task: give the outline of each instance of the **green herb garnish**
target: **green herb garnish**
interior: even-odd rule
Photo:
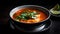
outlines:
[[[35,16],[37,13],[33,11],[26,10],[24,11],[20,14],[20,15],[15,18],[19,19],[23,19],[25,20],[32,19],[33,19],[37,16]]]

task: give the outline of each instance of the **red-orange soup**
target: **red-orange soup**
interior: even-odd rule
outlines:
[[[30,9],[29,8],[21,9],[17,11],[16,13],[13,14],[13,16],[12,16],[14,20],[18,21],[18,22],[27,23],[27,24],[37,23],[42,21],[45,20],[48,16],[46,15],[46,13],[43,12],[42,10]],[[21,17],[21,14],[24,18]],[[26,11],[25,14],[23,12]],[[15,18],[20,17],[18,19]],[[27,9],[28,11],[26,11]],[[30,13],[31,15],[29,15]],[[35,16],[34,18],[33,16]],[[25,17],[27,17],[25,18]],[[36,13],[36,14],[35,14]],[[23,15],[22,15],[23,14]]]

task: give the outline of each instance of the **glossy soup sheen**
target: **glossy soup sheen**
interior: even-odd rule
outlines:
[[[14,13],[12,17],[13,17],[13,19],[19,22],[25,23],[28,24],[38,23],[44,20],[48,17],[42,10],[31,9],[29,8],[25,8],[25,9],[21,9],[19,10],[15,13]],[[26,19],[23,18],[22,20],[21,14],[23,14],[24,14],[23,12],[25,11],[25,15],[27,18],[29,19],[24,18]],[[19,17],[20,15],[20,18],[16,19],[18,15]],[[33,14],[33,15],[31,13],[36,13],[37,14]],[[30,14],[31,14],[31,15],[30,15],[29,15],[27,14]],[[33,16],[31,18],[31,16],[32,15]],[[26,10],[29,10],[27,11],[26,11]],[[26,13],[27,15],[27,17],[26,15]],[[27,12],[29,12],[27,13],[26,12]],[[34,16],[36,17],[33,17]]]

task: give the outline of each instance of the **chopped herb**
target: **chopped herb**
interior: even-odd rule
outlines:
[[[27,11],[23,11],[18,17],[17,15],[17,19],[22,19],[27,20],[31,18],[34,19],[36,14],[38,14],[36,12],[32,11],[31,11],[25,10]]]

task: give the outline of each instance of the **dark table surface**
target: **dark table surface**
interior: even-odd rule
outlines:
[[[18,32],[12,29],[11,28],[9,22],[8,23],[9,17],[9,12],[14,8],[18,6],[25,5],[37,5],[45,7],[48,9],[50,9],[55,5],[60,2],[60,1],[56,0],[58,1],[54,0],[53,1],[51,0],[39,0],[41,1],[37,0],[36,1],[34,0],[30,0],[32,1],[27,0],[29,1],[19,0],[13,0],[15,1],[11,0],[0,0],[0,32]],[[60,19],[57,19],[53,17],[51,17],[52,23],[53,24],[48,33],[47,31],[44,33],[49,34],[60,34]]]

